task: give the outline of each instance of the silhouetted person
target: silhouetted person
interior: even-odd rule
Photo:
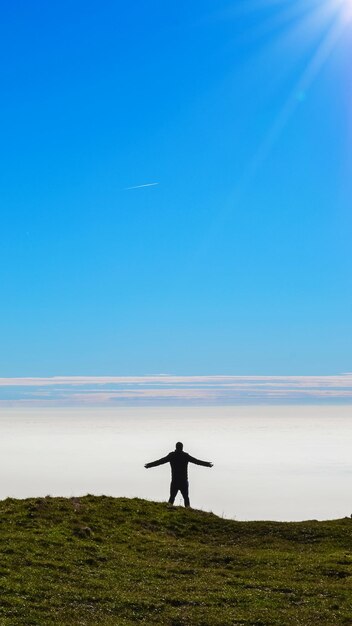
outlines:
[[[171,479],[169,503],[173,504],[178,491],[181,491],[184,501],[185,507],[190,507],[189,495],[188,472],[188,462],[207,467],[213,467],[212,463],[196,459],[183,451],[183,443],[177,442],[175,451],[171,452],[166,456],[156,461],[145,464],[145,468],[149,468],[164,464],[169,462],[171,466]]]

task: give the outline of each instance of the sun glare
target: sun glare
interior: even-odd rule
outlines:
[[[352,20],[352,0],[337,0],[336,5],[337,3],[337,8],[341,15],[343,20],[348,22]]]

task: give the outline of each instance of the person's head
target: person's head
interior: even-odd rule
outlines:
[[[183,443],[179,442],[177,442],[176,445],[176,451],[182,451],[183,449]]]

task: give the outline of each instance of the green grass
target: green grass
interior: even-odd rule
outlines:
[[[8,499],[0,503],[0,625],[48,626],[53,625],[114,625],[223,626],[310,625],[319,626],[352,625],[352,519],[323,522],[282,523],[266,522],[240,522],[222,519],[212,514],[134,499],[85,496],[79,499],[52,498],[20,500]]]

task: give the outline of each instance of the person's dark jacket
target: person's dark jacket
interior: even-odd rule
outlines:
[[[179,483],[187,482],[188,478],[188,463],[192,463],[203,466],[207,467],[211,467],[212,464],[208,462],[196,459],[187,453],[183,451],[176,451],[171,452],[166,456],[160,459],[150,463],[145,464],[147,468],[149,468],[164,464],[169,462],[171,466],[172,481]]]

